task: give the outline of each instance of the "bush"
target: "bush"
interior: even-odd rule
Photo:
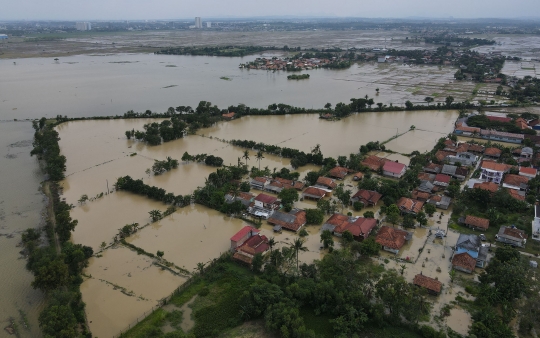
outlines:
[[[364,204],[358,201],[357,201],[353,203],[353,207],[354,211],[361,211],[363,209],[364,205]]]

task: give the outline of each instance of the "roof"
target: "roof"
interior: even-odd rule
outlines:
[[[395,174],[401,174],[406,167],[406,165],[398,162],[388,161],[384,164],[383,169],[383,171],[386,171]]]
[[[342,214],[335,213],[323,224],[330,224],[336,227],[341,225],[350,221],[350,217]]]
[[[284,228],[294,231],[298,231],[299,228],[306,224],[306,211],[298,209],[294,209],[287,213],[278,211],[274,212],[270,218],[268,219],[268,223],[275,225],[279,225]]]
[[[256,202],[257,201],[259,201],[266,204],[271,204],[277,201],[277,198],[272,196],[262,193],[255,197]]]
[[[402,230],[393,228],[386,226],[382,226],[377,234],[376,238],[376,242],[383,246],[391,248],[397,250],[401,248],[405,243],[406,239],[409,235],[407,231]]]
[[[533,153],[533,149],[529,147],[523,147],[521,150],[522,155],[524,153],[534,154]]]
[[[491,148],[486,148],[484,151],[484,155],[496,157],[500,156],[502,154],[502,150],[498,149],[499,148],[489,147]]]
[[[354,237],[365,236],[371,232],[371,231],[377,224],[377,220],[373,218],[369,218],[359,217],[353,222],[346,222],[341,224],[333,230],[338,233],[342,233],[348,230]]]
[[[506,117],[490,116],[485,116],[491,121],[504,122],[509,123],[507,122],[511,122],[511,118]]]
[[[451,179],[451,176],[443,174],[437,174],[434,181],[437,182],[445,183],[449,183]]]
[[[513,133],[503,132],[492,130],[481,130],[480,133],[482,135],[490,136],[490,135],[502,137],[520,139],[524,139],[524,135],[522,134],[517,134]]]
[[[411,197],[412,195],[413,199],[420,199],[427,200],[430,198],[431,194],[427,192],[420,191],[416,189],[411,192]]]
[[[371,155],[367,157],[360,163],[363,165],[374,171],[376,171],[380,169],[388,159],[380,158],[374,155]]]
[[[349,170],[346,168],[337,166],[329,171],[329,175],[333,177],[336,177],[342,179],[348,174]]]
[[[486,230],[489,228],[489,220],[487,219],[474,216],[468,215],[465,220],[465,224],[469,225]]]
[[[433,291],[437,293],[440,293],[442,288],[442,283],[439,281],[435,279],[426,276],[422,274],[418,274],[414,277],[413,284],[414,284],[427,289]]]
[[[326,191],[319,189],[315,187],[309,187],[303,191],[303,194],[306,195],[316,196],[321,198],[325,196],[326,195]]]
[[[382,198],[382,194],[379,193],[375,191],[373,191],[361,189],[351,197],[365,200],[374,204],[375,204]]]
[[[255,181],[256,182],[263,184],[266,184],[268,181],[269,180],[265,177],[257,177],[253,178],[251,182]]]
[[[254,235],[244,242],[241,246],[237,248],[237,251],[242,251],[249,254],[254,255],[258,253],[261,253],[269,249],[268,240],[267,236],[261,235]]]
[[[452,260],[452,265],[455,266],[461,267],[465,269],[473,272],[476,266],[476,259],[466,252],[462,252],[464,253],[455,254]]]
[[[354,174],[353,177],[357,177],[357,178],[361,179],[365,176],[364,175],[362,172],[358,172]]]
[[[316,184],[323,185],[333,189],[333,188],[337,187],[337,184],[330,178],[321,176],[321,177],[318,178]]]
[[[420,201],[415,200],[404,197],[401,197],[397,202],[396,204],[400,209],[409,211],[411,212],[418,213],[421,209],[424,203]]]
[[[520,241],[526,239],[527,239],[528,235],[522,230],[516,228],[510,227],[502,226],[499,231],[498,234],[499,237],[505,237],[511,239]]]
[[[456,154],[456,152],[452,152],[439,150],[435,153],[435,157],[436,157],[438,161],[444,161],[447,156],[457,155]]]
[[[523,183],[523,185],[528,185],[528,183],[529,179],[527,177],[519,175],[511,174],[506,174],[504,178],[503,183],[509,185],[520,187]]]
[[[252,231],[253,233],[254,234],[259,233],[259,230],[253,227],[249,226],[245,226],[233,236],[229,239],[232,241],[238,241],[248,234],[248,233]]]
[[[418,174],[418,179],[422,181],[428,181],[433,182],[436,175],[435,174],[425,173],[427,172],[423,172]]]
[[[481,246],[481,240],[479,236],[472,234],[460,234],[456,243],[456,248],[458,247],[463,248],[470,251],[475,251],[477,252]]]
[[[514,189],[506,189],[510,195],[512,197],[516,199],[521,201],[525,201],[525,196],[520,194],[520,192]]]
[[[484,160],[483,162],[482,160],[481,168],[495,171],[504,172],[508,171],[511,167],[512,166],[500,163],[497,163],[492,161]]]
[[[440,173],[442,169],[442,165],[433,163],[431,163],[424,167],[424,171],[429,172]]]
[[[468,151],[473,152],[481,153],[484,152],[485,147],[481,145],[475,144],[471,144],[467,143],[468,145]]]
[[[227,118],[232,118],[236,115],[235,114],[234,112],[229,112],[231,113],[223,114],[222,113],[222,117]]]
[[[494,193],[495,192],[497,191],[499,187],[496,183],[490,182],[485,182],[481,183],[475,183],[473,186],[474,189],[480,189],[489,191]]]

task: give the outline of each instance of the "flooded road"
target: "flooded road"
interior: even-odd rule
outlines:
[[[0,338],[7,334],[3,327],[9,326],[9,318],[14,318],[19,328],[20,337],[41,337],[37,319],[43,304],[43,294],[38,290],[34,290],[30,284],[33,280],[33,274],[25,269],[26,261],[20,253],[22,247],[18,246],[21,240],[21,233],[28,228],[37,228],[42,222],[42,212],[44,208],[44,197],[39,191],[40,182],[43,178],[38,166],[37,159],[29,156],[34,131],[30,122],[0,122],[0,166],[2,174],[0,178],[0,282],[2,288],[0,295]],[[28,318],[29,330],[23,328],[21,312]]]

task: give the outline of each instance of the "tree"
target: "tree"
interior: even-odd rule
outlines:
[[[70,292],[60,291],[56,291],[51,295],[51,300],[40,314],[39,317],[39,325],[45,337],[52,337],[65,338],[76,337],[80,335],[78,328],[78,323],[70,303],[72,302],[70,298],[73,298]]]
[[[406,109],[408,110],[412,110],[414,108],[414,104],[410,101],[408,99],[405,103]]]
[[[205,263],[200,262],[198,263],[197,264],[196,269],[200,275],[202,275],[204,271],[205,265]]]
[[[243,154],[242,158],[246,160],[246,164],[247,166],[247,162],[250,158],[249,155],[250,155],[248,150],[245,150]]]
[[[320,242],[323,243],[323,247],[325,248],[329,248],[334,246],[334,242],[332,232],[329,230],[325,230],[321,233],[320,238],[321,236]]]
[[[53,258],[49,255],[41,258],[32,268],[35,278],[31,284],[34,289],[39,289],[46,292],[65,286],[69,283],[69,275],[68,266],[66,265],[61,257],[57,257]]]
[[[332,106],[332,104],[330,103],[326,103],[324,106],[324,108],[330,110]]]
[[[345,190],[343,184],[340,184],[335,190],[335,195],[341,203],[342,205],[342,209],[346,207],[345,206],[349,205],[349,203],[351,196],[352,193],[349,189]]]
[[[387,213],[386,219],[387,221],[395,226],[399,220],[399,208],[394,204],[392,204],[386,208],[386,215]]]
[[[157,252],[157,256],[161,259],[164,255],[164,251],[162,251],[158,250]]]
[[[299,195],[297,190],[293,188],[285,188],[287,189],[283,189],[278,195],[278,198],[280,198],[282,202],[282,204],[286,206],[290,206],[299,199]]]
[[[259,150],[256,155],[256,158],[259,163],[259,172],[260,170],[260,162],[264,157],[262,151]]]
[[[162,217],[161,211],[157,210],[153,210],[149,212],[151,219],[155,222],[161,219]]]
[[[298,270],[299,260],[299,252],[302,251],[308,251],[308,248],[303,245],[305,242],[304,240],[300,238],[296,238],[293,242],[291,246],[291,248],[296,257],[297,268]]]
[[[447,107],[450,107],[451,105],[454,101],[454,97],[452,96],[448,96],[447,98],[446,96],[445,102]]]
[[[435,212],[436,212],[436,208],[433,204],[429,203],[425,203],[424,205],[424,209],[428,216],[431,217],[432,217]]]
[[[373,256],[378,254],[380,249],[381,245],[376,242],[372,237],[370,237],[359,243],[360,248],[359,249],[360,254],[368,256]]]
[[[426,226],[428,221],[425,213],[421,211],[417,213],[416,219],[421,226]]]
[[[353,207],[354,211],[358,211],[357,212],[362,210],[364,206],[364,204],[363,203],[359,201],[355,201],[353,204]]]
[[[425,97],[424,101],[428,103],[428,107],[430,103],[434,101],[434,100],[433,98],[428,96],[429,97]]]
[[[408,214],[403,217],[403,227],[408,228],[414,228],[415,226],[415,219],[413,215],[409,214]]]
[[[88,202],[88,195],[85,194],[84,193],[78,201],[79,204],[82,204],[86,202],[87,200]]]
[[[342,240],[346,243],[352,243],[354,241],[354,237],[350,231],[347,230],[343,232],[342,236]]]
[[[324,212],[319,209],[305,209],[306,215],[306,224],[312,224],[317,225],[322,223],[324,218]]]
[[[306,184],[311,185],[315,185],[316,182],[320,175],[319,174],[319,173],[312,171],[311,171],[307,173],[305,179]]]
[[[273,248],[276,244],[275,238],[273,237],[271,237],[268,241],[268,245],[270,249],[271,253],[273,249]]]
[[[366,211],[365,213],[364,211],[363,217],[366,218],[374,218],[374,212],[372,211]]]
[[[457,275],[456,271],[452,268],[449,273],[449,276],[452,283],[453,283],[456,276]]]

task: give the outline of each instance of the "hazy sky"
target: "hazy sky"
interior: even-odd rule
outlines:
[[[411,16],[432,17],[477,18],[487,17],[508,18],[540,16],[540,0],[378,0],[341,0],[327,1],[313,0],[309,1],[301,0],[190,0],[54,0],[0,0],[0,20],[36,19],[65,20],[98,20],[171,19],[188,18],[199,16],[203,18],[218,17],[279,16],[287,15],[302,16],[407,17]]]

